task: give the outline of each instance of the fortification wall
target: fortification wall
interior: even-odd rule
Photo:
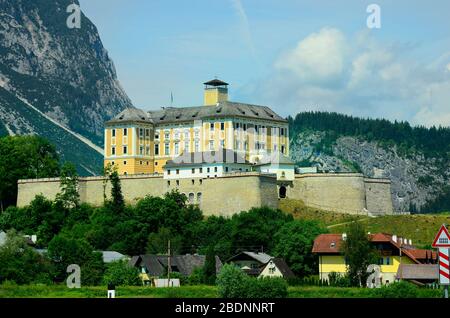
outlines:
[[[234,214],[254,207],[267,206],[277,209],[278,203],[278,197],[276,185],[276,177],[272,175],[263,175],[259,173],[243,173],[225,177],[204,179],[197,178],[193,179],[186,179],[172,180],[165,180],[162,176],[146,175],[135,175],[121,176],[122,191],[126,201],[132,204],[148,195],[161,196],[173,189],[177,189],[188,197],[192,203],[198,204],[205,215],[215,215],[230,216]],[[36,195],[41,194],[50,199],[54,199],[59,190],[59,178],[50,178],[48,179],[38,179],[18,180],[18,195],[17,206],[24,206],[30,203]],[[88,177],[79,179],[79,186],[80,200],[94,205],[99,205],[103,203],[104,192],[110,198],[111,186],[109,181],[104,188],[103,177]]]
[[[287,195],[289,198],[302,200],[306,206],[313,207],[335,212],[355,214],[367,214],[366,208],[364,178],[362,174],[356,174],[352,173],[346,174],[330,174],[308,174],[296,175],[291,187],[287,188]]]
[[[374,216],[379,215],[389,215],[393,214],[393,207],[391,193],[391,184],[390,180],[386,179],[370,179],[366,178],[364,179],[366,198],[366,206],[369,213]]]

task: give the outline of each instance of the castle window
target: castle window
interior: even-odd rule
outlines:
[[[220,140],[220,145],[223,149],[224,147],[224,140]]]
[[[142,137],[143,137],[144,133],[144,130],[141,128],[139,128],[139,136]]]
[[[114,161],[113,162],[112,160],[111,165],[114,165]]]
[[[192,174],[196,173],[195,172],[195,168],[192,168]]]
[[[123,146],[123,154],[127,154],[127,146]]]
[[[159,144],[155,144],[155,148],[154,146],[155,151],[155,155],[159,155]]]
[[[127,136],[127,128],[124,128],[123,131],[123,136]]]
[[[225,167],[225,172],[228,172],[229,171],[229,167]]]
[[[386,257],[386,265],[391,265],[390,262],[390,257]]]
[[[169,175],[170,175],[171,170],[169,168],[167,171],[168,176]]]
[[[214,150],[214,140],[210,140],[209,145],[209,147],[211,151]]]
[[[140,165],[143,165],[143,161],[140,161]]]
[[[243,124],[243,130],[246,131],[247,129],[247,124]]]
[[[170,186],[170,181],[171,180],[167,181],[167,185]]]
[[[170,138],[170,133],[167,131],[166,130],[164,138],[167,140]]]
[[[203,193],[199,192],[197,194],[197,203],[201,204],[199,203],[201,203],[202,194]]]
[[[179,180],[176,180],[176,185],[179,186]]]
[[[216,167],[214,167],[214,172],[217,172],[218,170],[218,168]]]
[[[144,150],[143,146],[140,146],[139,150],[139,154],[142,155],[143,155]]]
[[[127,173],[128,172],[124,171],[124,175],[127,175]]]
[[[282,128],[280,130],[280,135],[283,136],[284,136],[285,130],[286,129]]]
[[[201,168],[199,168],[199,173],[202,173],[203,169]]]
[[[195,137],[198,138],[199,136],[199,131],[197,128],[195,131]]]
[[[213,130],[214,130],[214,124],[212,121],[210,124],[210,129]]]
[[[149,161],[147,161],[146,163],[147,167],[149,165]]]
[[[189,203],[193,204],[194,202],[195,194],[193,193],[189,193]]]
[[[112,147],[111,150],[111,155],[115,155],[116,154],[115,149],[115,147]]]
[[[193,178],[191,181],[192,185],[196,184],[195,183],[195,180]]]
[[[148,137],[150,136],[150,129],[145,129],[145,136]]]
[[[159,165],[158,164],[157,160],[155,163],[155,166]]]
[[[210,168],[208,166],[207,171],[208,174],[210,172]]]
[[[185,152],[189,152],[189,141],[185,141],[185,143],[184,148]]]
[[[116,135],[116,130],[114,129],[112,129],[112,137],[115,137]]]
[[[165,146],[165,155],[169,155],[170,154],[169,143],[166,143]]]
[[[199,141],[195,141],[195,152],[199,152]]]
[[[175,155],[178,155],[179,153],[179,144],[177,141],[175,144],[174,150],[175,148]]]
[[[126,165],[127,163],[127,161],[123,161],[123,165]]]
[[[283,144],[281,147],[281,151],[284,155],[285,151],[285,147]]]
[[[150,146],[146,146],[146,155],[150,155]]]
[[[180,171],[179,169],[176,169],[176,174],[178,175]]]
[[[155,139],[159,139],[159,133],[155,133]]]
[[[201,178],[199,181],[200,186],[201,185],[203,180]]]
[[[221,130],[224,131],[225,129],[225,123],[221,122]]]

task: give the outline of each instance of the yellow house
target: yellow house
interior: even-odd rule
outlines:
[[[228,101],[228,83],[215,79],[204,84],[204,105],[193,107],[163,107],[159,110],[145,111],[135,108],[127,108],[105,124],[104,159],[105,166],[110,164],[118,168],[119,174],[137,174],[162,173],[166,162],[184,153],[215,151],[222,149],[232,150],[238,153],[251,163],[258,163],[266,153],[277,152],[289,157],[289,139],[288,122],[268,107]]]
[[[432,251],[417,249],[412,245],[412,241],[394,235],[383,233],[370,234],[370,240],[374,247],[379,253],[379,257],[378,264],[381,270],[381,284],[388,284],[398,279],[402,279],[401,271],[399,272],[400,267],[409,264],[417,264],[434,263],[436,258],[436,254]],[[328,280],[329,273],[334,272],[343,275],[347,272],[347,266],[345,258],[340,251],[342,243],[346,238],[346,233],[342,234],[324,234],[320,235],[315,239],[312,252],[319,256],[319,273],[321,279]]]

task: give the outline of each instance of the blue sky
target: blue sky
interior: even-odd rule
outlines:
[[[267,105],[284,116],[306,110],[327,110],[367,117],[382,117],[390,119],[407,120],[414,124],[433,125],[450,125],[450,2],[446,0],[424,1],[353,1],[225,0],[217,1],[195,0],[186,1],[162,0],[80,0],[82,10],[98,28],[104,45],[115,64],[120,82],[137,108],[154,109],[170,104],[170,92],[173,92],[175,106],[193,106],[202,104],[202,83],[216,76],[230,83],[230,96],[231,100]],[[373,2],[381,7],[381,29],[368,29],[366,8]]]

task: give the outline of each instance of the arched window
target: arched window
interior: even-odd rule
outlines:
[[[201,202],[202,194],[203,193],[199,192],[197,194],[197,203],[200,204]]]
[[[194,193],[189,193],[189,203],[192,204],[194,203],[195,196]]]

